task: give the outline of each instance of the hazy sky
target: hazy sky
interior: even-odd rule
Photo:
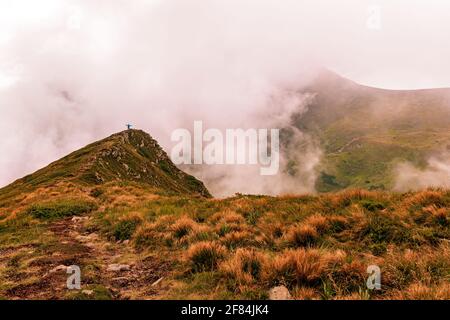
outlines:
[[[130,122],[152,134],[167,150],[170,146],[170,132],[180,126],[189,126],[193,120],[202,120],[212,127],[234,127],[254,125],[255,116],[273,116],[285,108],[283,100],[274,100],[282,90],[296,86],[307,80],[316,67],[325,66],[361,83],[386,88],[450,87],[450,2],[446,0],[310,0],[164,0],[102,1],[38,0],[0,0],[0,186],[33,171],[75,149],[104,136],[123,129],[125,123]]]

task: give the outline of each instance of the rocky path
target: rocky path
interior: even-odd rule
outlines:
[[[171,267],[170,263],[161,261],[157,256],[146,256],[136,252],[129,243],[113,243],[104,239],[94,232],[90,232],[84,226],[90,217],[73,217],[56,221],[49,226],[49,230],[57,240],[56,242],[45,246],[38,256],[28,262],[28,272],[19,275],[23,278],[29,277],[30,281],[24,281],[8,290],[7,294],[9,298],[43,299],[62,299],[66,298],[85,299],[156,299],[161,297],[168,288],[167,278],[170,273]],[[79,266],[81,273],[81,289],[71,289],[67,288],[67,280],[70,275],[66,270],[71,266]]]

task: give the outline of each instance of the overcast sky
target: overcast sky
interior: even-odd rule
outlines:
[[[125,123],[130,122],[152,134],[167,150],[171,131],[177,127],[189,125],[195,119],[204,121],[211,127],[236,127],[253,124],[254,115],[264,112],[268,115],[283,109],[283,103],[273,104],[273,97],[284,88],[295,87],[308,79],[314,69],[323,66],[361,83],[384,88],[401,89],[432,87],[450,87],[450,2],[446,0],[310,0],[131,0],[104,1],[38,0],[0,0],[0,186],[35,170],[73,150],[94,140],[123,129]]]

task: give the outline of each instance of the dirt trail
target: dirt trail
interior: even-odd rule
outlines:
[[[350,140],[350,141],[340,148],[335,152],[329,154],[339,154],[343,152],[353,144],[356,142],[360,141],[363,138],[361,137],[356,137]]]
[[[89,217],[74,217],[60,220],[53,223],[49,226],[49,230],[58,241],[45,247],[38,258],[32,260],[29,264],[30,273],[19,275],[23,278],[34,275],[35,281],[18,285],[8,290],[8,297],[26,299],[62,299],[71,297],[85,299],[101,298],[124,299],[154,299],[160,297],[169,288],[165,280],[169,275],[171,267],[170,263],[164,262],[155,256],[142,256],[127,243],[112,243],[102,238],[96,233],[90,233],[84,226]],[[67,285],[67,278],[71,275],[66,273],[68,267],[74,265],[79,266],[81,270],[81,290],[68,290]]]

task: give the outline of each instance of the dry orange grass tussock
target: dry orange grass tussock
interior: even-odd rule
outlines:
[[[450,283],[443,283],[436,286],[431,287],[427,285],[420,283],[414,283],[405,289],[396,291],[394,294],[390,295],[389,299],[394,300],[450,300]]]
[[[170,230],[172,235],[176,240],[180,241],[187,238],[194,230],[197,226],[197,223],[190,218],[185,216],[179,218],[174,224],[170,226]]]
[[[186,259],[190,264],[193,272],[201,272],[206,271],[215,270],[220,262],[225,259],[225,258],[228,253],[227,249],[222,245],[216,242],[206,241],[196,243],[190,246],[186,254]]]
[[[254,236],[253,233],[246,231],[234,231],[224,235],[220,240],[223,244],[229,248],[234,248],[242,246],[250,245],[255,244]]]
[[[447,208],[440,208],[433,204],[427,207],[423,208],[423,212],[428,215],[425,218],[426,222],[430,224],[434,224],[435,223],[443,226],[447,226],[450,225],[450,210]]]
[[[220,269],[224,274],[224,275],[233,279],[240,284],[250,284],[261,280],[262,271],[268,269],[268,259],[266,254],[259,252],[254,249],[244,249],[240,248],[242,249],[237,249],[233,256],[228,260],[224,262],[220,265]]]
[[[419,206],[423,207],[432,204],[441,203],[443,200],[445,192],[443,190],[433,189],[429,189],[417,192],[416,192],[411,195],[406,197],[402,202],[403,208],[408,209],[414,206]]]
[[[382,200],[384,196],[383,192],[364,190],[366,189],[351,189],[345,190],[328,196],[333,204],[337,207],[345,206],[349,204],[351,201],[356,200],[370,199],[377,200]]]
[[[325,277],[329,271],[329,267],[343,260],[346,254],[340,251],[333,252],[329,252],[317,249],[306,249],[302,248],[295,250],[288,250],[281,254],[275,257],[272,261],[269,269],[265,271],[266,277],[269,282],[273,284],[281,283],[286,285],[289,287],[300,286],[312,286],[317,285],[321,278]]]
[[[238,214],[232,210],[228,209],[226,209],[226,210],[218,212],[212,215],[208,220],[210,222],[214,224],[216,224],[220,222],[225,223],[231,224],[235,223],[236,224],[245,223],[245,219],[242,215]]]
[[[298,300],[317,300],[321,298],[320,294],[316,289],[308,287],[295,287],[292,291],[292,295],[293,299]]]
[[[313,215],[308,217],[302,222],[306,225],[308,225],[314,228],[319,232],[324,232],[328,230],[330,226],[330,224],[329,217],[324,216],[320,214],[315,214]]]
[[[302,247],[309,246],[313,245],[317,241],[319,237],[319,233],[315,227],[308,224],[298,224],[291,227],[288,231],[285,237],[288,244],[297,247]]]

